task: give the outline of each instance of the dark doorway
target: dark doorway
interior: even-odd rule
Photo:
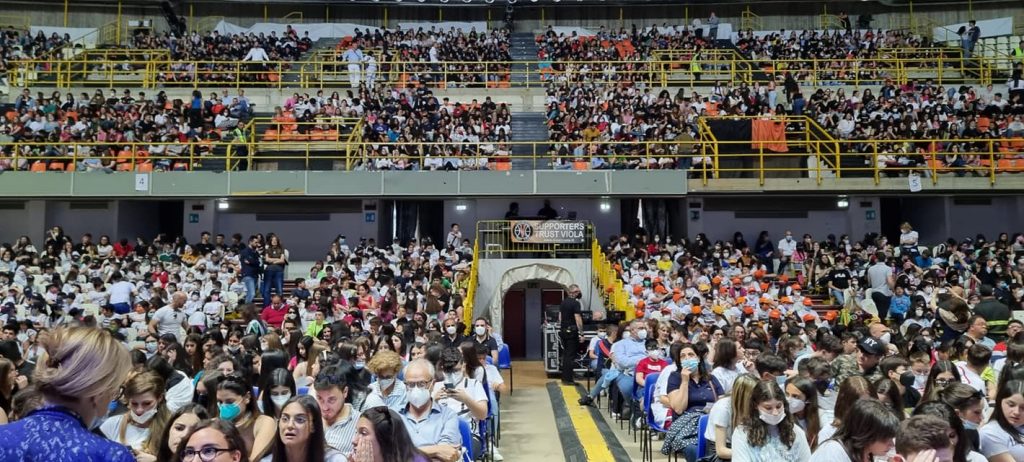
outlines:
[[[893,242],[898,243],[901,232],[899,228],[901,223],[905,221],[902,210],[903,208],[903,200],[898,197],[882,197],[879,201],[880,211],[879,213],[881,234],[887,237],[889,242]],[[860,240],[863,236],[854,237]]]
[[[160,201],[157,203],[158,213],[159,233],[163,233],[172,238],[183,235],[184,205],[184,201]]]
[[[525,338],[526,334],[525,311],[525,288],[510,289],[505,295],[503,304],[504,312],[504,320],[503,339],[505,343],[509,345],[509,352],[511,357],[521,358],[526,356],[526,345]]]

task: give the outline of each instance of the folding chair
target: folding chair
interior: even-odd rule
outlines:
[[[503,344],[498,353],[498,363],[497,367],[501,370],[506,369],[509,371],[509,394],[511,395],[513,391],[513,379],[514,375],[512,370],[512,366],[508,344]]]
[[[473,453],[473,441],[472,432],[469,423],[459,418],[458,421],[460,433],[462,441],[462,446],[464,450],[463,455],[463,462],[472,462],[476,460]]]

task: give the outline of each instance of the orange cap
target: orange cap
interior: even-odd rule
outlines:
[[[739,278],[732,278],[731,281],[732,285],[738,285],[742,284],[742,280]]]
[[[762,292],[767,291],[769,287],[769,284],[764,282],[760,284],[760,288]]]
[[[807,313],[809,314],[806,314],[802,317],[803,321],[808,322],[812,322],[815,320],[815,316],[813,314]]]
[[[668,293],[667,289],[663,286],[662,285],[658,285],[655,289],[655,292],[658,293],[663,294]]]
[[[606,288],[606,292],[610,294],[613,293],[615,289],[614,286],[610,286]]]
[[[759,299],[759,303],[762,304],[766,304],[771,302],[771,300],[769,298],[765,297],[760,297]]]
[[[780,301],[782,302],[780,303],[792,303],[792,299],[791,298],[787,296],[783,296]]]
[[[691,313],[696,314],[701,314],[702,310],[702,308],[698,305],[693,305],[691,309]]]
[[[638,285],[633,287],[633,292],[636,296],[637,295],[641,294],[643,290],[641,286]]]
[[[638,300],[636,303],[636,307],[639,309],[641,309],[645,306],[645,302],[642,300]]]
[[[837,316],[837,312],[833,310],[834,311],[829,311],[825,313],[824,317],[827,321],[831,321],[835,319]]]
[[[682,299],[682,295],[677,293],[678,294],[674,294],[672,298],[673,300],[673,301],[677,302]]]
[[[777,310],[771,310],[769,314],[769,317],[773,319],[780,319],[781,317],[781,312]]]
[[[682,292],[681,288],[677,287],[673,288],[673,293],[676,294],[681,294]]]
[[[748,306],[743,309],[743,313],[747,315],[752,315],[753,313],[754,312],[752,307],[751,307]]]
[[[763,270],[758,270],[754,272],[753,276],[757,279],[761,279],[764,277],[765,273],[765,271]]]
[[[722,278],[718,276],[714,276],[711,281],[713,285],[718,285],[721,283],[722,279]]]
[[[643,309],[642,308],[638,308],[635,312],[635,317],[638,318],[643,318],[645,315],[645,313]]]
[[[724,286],[720,287],[720,293],[724,294],[727,293],[728,293],[728,288]]]
[[[781,275],[780,275],[778,279],[781,283],[785,283],[788,282],[789,278],[789,276],[785,274]]]
[[[661,277],[656,277],[653,279],[653,283],[656,284],[663,282]]]
[[[804,306],[813,306],[813,303],[810,298],[804,298],[802,303],[803,303]]]
[[[617,263],[613,265],[613,267],[616,271],[621,272],[622,270],[622,268],[620,264]]]
[[[738,304],[742,304],[746,303],[746,297],[742,296],[738,297],[737,296],[736,303]]]
[[[712,312],[715,314],[719,315],[723,314],[724,310],[724,308],[720,305],[714,305],[712,308]]]

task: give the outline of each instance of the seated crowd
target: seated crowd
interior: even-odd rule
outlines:
[[[148,170],[188,170],[200,165],[188,162],[190,156],[196,159],[213,154],[215,147],[241,136],[240,122],[251,117],[252,109],[242,89],[236,96],[229,96],[228,92],[212,93],[205,99],[197,90],[190,101],[169,97],[163,90],[151,97],[144,92],[133,95],[127,90],[120,94],[112,88],[107,95],[97,89],[91,97],[85,92],[77,98],[71,93],[63,95],[55,91],[48,97],[39,91],[34,98],[29,89],[24,89],[4,115],[0,129],[0,147],[3,157],[0,161],[0,170],[127,171],[146,165]],[[133,155],[138,158],[133,166]]]
[[[276,81],[280,79],[279,73],[288,69],[289,65],[285,62],[296,60],[313,45],[307,31],[302,37],[289,24],[280,36],[274,30],[268,36],[264,33],[222,34],[217,31],[209,31],[204,34],[194,31],[182,37],[170,32],[159,34],[139,33],[132,36],[132,48],[136,50],[152,50],[155,58],[161,61],[157,79],[164,84],[200,82],[231,82]],[[126,70],[144,68],[149,58],[134,62],[130,56],[123,65]],[[170,55],[164,59],[158,53],[166,53]],[[238,62],[246,63],[239,67]]]
[[[445,30],[432,26],[428,29],[395,29],[357,30],[351,40],[343,40],[339,46],[340,50],[355,45],[368,52],[372,52],[382,63],[380,71],[393,76],[400,87],[408,83],[448,88],[494,87],[500,82],[508,82],[512,59],[509,49],[509,33],[505,28],[478,32],[474,27],[468,31],[452,28]],[[350,62],[351,55],[339,52],[337,60]]]
[[[390,88],[378,87],[371,91],[364,89],[359,103],[364,122],[361,141],[372,144],[363,145],[357,168],[361,170],[478,170],[491,168],[492,162],[507,161],[511,151],[508,143],[511,139],[511,115],[509,107],[505,103],[497,104],[488,96],[481,102],[475,99],[467,103],[451,101],[447,96],[439,100],[426,86],[421,85],[414,88]]]
[[[40,30],[34,35],[8,27],[7,29],[0,31],[0,82],[7,86],[9,72],[13,71],[16,66],[22,66],[16,62],[31,60],[38,61],[32,65],[34,70],[45,70],[48,65],[47,61],[56,53],[71,44],[70,35],[66,34],[60,36],[55,32],[48,37]]]
[[[696,118],[700,112],[680,99],[674,99],[666,89],[656,94],[649,88],[630,86],[584,84],[579,83],[570,85],[549,85],[547,92],[547,117],[551,144],[548,153],[554,169],[589,168],[593,169],[688,168],[696,146],[694,141]],[[645,141],[672,141],[668,143],[650,145],[636,144]]]
[[[789,71],[797,81],[815,80],[862,81],[877,81],[895,77],[895,58],[912,60],[908,66],[915,68],[936,67],[940,53],[930,40],[904,31],[878,30],[781,31],[763,35],[755,35],[753,31],[741,32],[736,40],[736,45],[742,55],[763,65],[779,76]]]
[[[48,231],[40,249],[26,236],[0,250],[2,294],[0,353],[0,422],[16,421],[3,432],[21,442],[32,440],[31,429],[17,429],[19,422],[67,410],[54,407],[53,369],[75,367],[68,351],[88,351],[87,345],[63,343],[90,336],[90,348],[107,341],[120,345],[124,358],[113,358],[94,370],[77,370],[83,381],[97,383],[101,373],[121,392],[104,402],[102,414],[80,414],[93,417],[107,443],[85,444],[66,437],[82,451],[105,450],[102,460],[191,461],[194,453],[212,461],[198,435],[203,428],[217,428],[234,460],[364,462],[384,460],[453,462],[461,459],[464,446],[479,454],[493,442],[489,434],[505,382],[495,367],[501,342],[483,318],[466,327],[461,316],[472,249],[456,230],[449,234],[449,245],[439,249],[429,239],[379,248],[372,238],[350,247],[343,235],[334,240],[326,256],[286,294],[280,283],[289,255],[277,235],[229,238],[204,233],[196,243],[159,236],[151,242],[122,240],[112,245],[107,235],[94,242],[88,234],[75,244],[58,226]],[[0,445],[0,458],[19,461],[29,456],[12,453],[32,448]],[[258,280],[263,279],[263,305],[252,305]],[[91,330],[109,333],[98,338],[87,333]],[[463,441],[463,425],[473,437]],[[99,392],[102,385],[80,391]]]
[[[703,49],[714,45],[685,27],[671,26],[639,28],[634,24],[630,30],[622,28],[617,31],[601,27],[594,36],[579,35],[574,31],[568,34],[556,32],[551,26],[536,39],[539,48],[538,57],[542,78],[559,82],[577,82],[606,81],[627,82],[641,80],[650,80],[650,76],[661,69],[652,62],[661,59],[688,61]],[[656,56],[656,51],[670,52],[670,56]]]
[[[701,234],[691,240],[647,235],[641,230],[634,236],[613,236],[603,247],[629,293],[638,318],[629,323],[602,326],[587,350],[599,381],[579,403],[588,406],[607,391],[613,416],[664,434],[661,453],[683,453],[690,462],[697,460],[698,439],[705,440],[708,454],[724,460],[768,462],[774,460],[811,461],[916,460],[893,458],[931,449],[938,453],[918,460],[1007,462],[1024,457],[1019,406],[1024,400],[1024,325],[1010,314],[1024,308],[1024,233],[1002,234],[991,242],[980,236],[926,248],[910,225],[904,223],[898,243],[872,234],[855,243],[845,236],[816,240],[807,234],[801,242],[789,233],[775,244],[765,231],[751,247],[740,232],[727,241],[713,241]],[[925,414],[939,418],[927,425],[938,439],[910,448],[908,440],[922,439],[913,429],[923,424]],[[706,415],[708,430],[698,435],[697,424]],[[637,399],[649,387],[652,398]]]

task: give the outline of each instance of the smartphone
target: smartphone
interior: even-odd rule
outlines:
[[[451,383],[445,383],[444,385],[445,389],[449,390],[453,390],[456,388],[455,384]]]

